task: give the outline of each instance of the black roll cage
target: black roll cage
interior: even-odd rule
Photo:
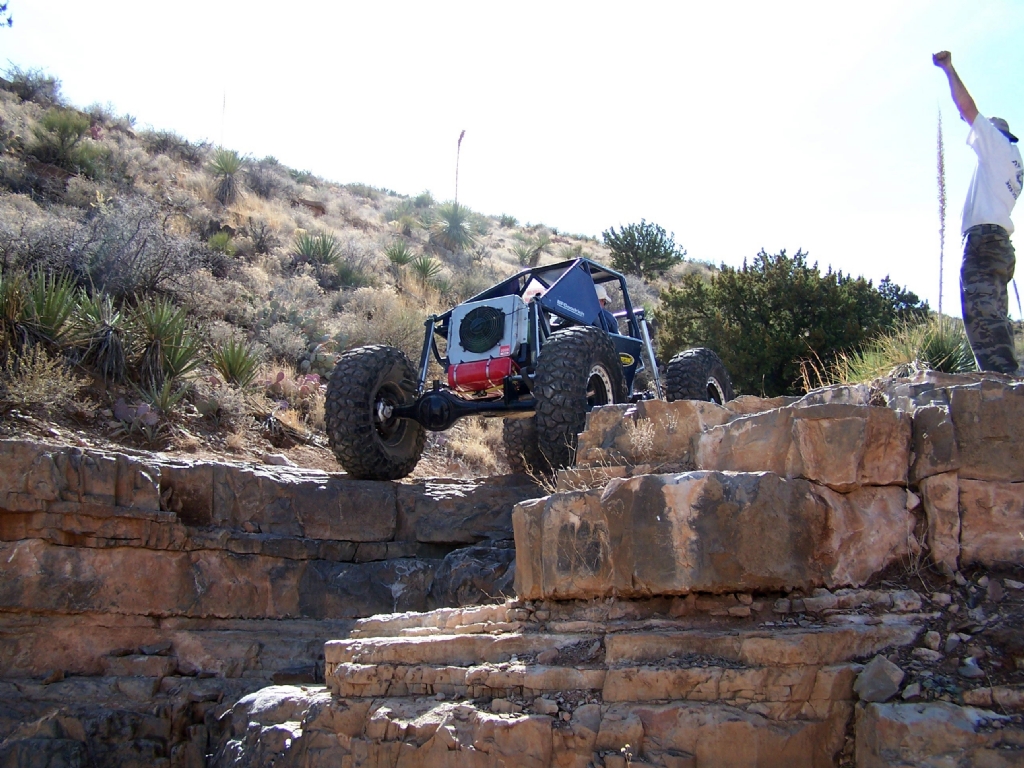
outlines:
[[[543,294],[528,303],[528,344],[523,346],[516,361],[524,370],[525,376],[521,380],[528,390],[533,375],[532,366],[538,357],[542,343],[552,331],[552,324],[558,325],[558,319],[567,324],[592,324],[601,308],[593,286],[617,281],[622,294],[624,309],[611,313],[618,319],[626,318],[626,337],[651,345],[645,330],[643,308],[635,309],[631,302],[624,275],[587,258],[579,258],[523,270],[458,305],[512,295],[521,296],[535,282],[543,289]],[[450,364],[448,357],[441,354],[436,340],[440,337],[447,342],[451,317],[455,307],[440,315],[432,315],[426,319],[424,342],[420,360],[417,396],[425,392],[431,353],[446,374]],[[505,400],[513,393],[505,392]]]

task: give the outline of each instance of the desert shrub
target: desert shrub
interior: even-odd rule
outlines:
[[[268,200],[273,199],[283,193],[290,183],[283,176],[280,164],[273,158],[266,158],[252,164],[247,168],[245,173],[246,185],[251,191],[261,198]]]
[[[437,210],[437,219],[433,224],[431,228],[430,240],[432,244],[453,252],[459,252],[471,246],[475,241],[475,237],[472,227],[472,211],[456,202],[448,202],[441,205]]]
[[[217,183],[214,195],[217,201],[226,206],[233,204],[238,197],[241,183],[240,171],[245,167],[247,160],[235,151],[218,148],[215,152],[210,164],[210,169]]]
[[[577,244],[563,246],[559,251],[556,258],[560,261],[565,261],[579,258],[590,257],[589,253],[584,252],[582,244],[576,243]]]
[[[231,337],[214,347],[211,356],[211,361],[214,367],[224,378],[228,382],[243,389],[252,384],[255,379],[262,361],[258,348],[235,337]]]
[[[274,230],[267,222],[249,217],[246,223],[242,228],[242,234],[251,241],[254,253],[260,255],[268,254],[280,244]]]
[[[265,343],[272,358],[295,363],[307,351],[307,338],[292,325],[286,322],[279,322],[272,325],[267,329]]]
[[[658,276],[683,259],[686,252],[675,244],[673,234],[666,234],[665,230],[657,224],[648,223],[643,218],[639,224],[632,223],[622,227],[617,233],[614,226],[602,233],[603,241],[612,251],[612,266],[619,271],[649,279]]]
[[[237,254],[238,249],[233,240],[231,233],[227,231],[221,231],[210,236],[207,241],[208,247],[213,251],[231,257]]]
[[[374,282],[372,278],[364,269],[357,265],[346,261],[341,261],[336,265],[337,285],[330,287],[347,288],[359,288],[373,285]]]
[[[171,131],[148,131],[141,134],[141,139],[143,144],[149,152],[174,157],[194,167],[201,165],[210,146],[207,142],[201,142],[193,143]]]
[[[365,198],[372,201],[377,199],[379,193],[372,186],[361,183],[350,183],[343,186],[349,191],[356,196]]]
[[[927,304],[885,279],[876,287],[869,281],[830,271],[822,275],[801,251],[791,258],[784,251],[772,256],[763,251],[740,269],[724,266],[707,281],[697,273],[689,273],[661,294],[659,352],[665,361],[678,351],[689,346],[709,346],[719,354],[732,377],[737,391],[772,396],[799,392],[802,360],[813,359],[829,369],[840,352],[850,353],[875,336],[902,321],[923,317],[928,313]]]
[[[100,294],[93,296],[83,296],[78,306],[76,321],[76,331],[72,341],[76,349],[76,355],[80,363],[96,372],[106,382],[123,382],[127,377],[130,351],[130,334],[126,316],[116,308],[109,296]]]
[[[289,169],[288,174],[294,182],[315,187],[319,185],[319,178],[309,170],[303,170]]]
[[[206,264],[208,257],[206,249],[195,238],[178,236],[170,231],[169,222],[161,213],[156,204],[143,198],[128,198],[112,204],[77,228],[71,250],[69,267],[81,283],[111,294],[116,302],[131,296],[164,291],[181,277]]]
[[[5,72],[5,76],[10,84],[9,89],[24,101],[32,101],[45,106],[58,105],[63,102],[60,92],[60,80],[47,74],[42,69],[24,69],[12,64]]]
[[[24,321],[28,290],[26,279],[23,273],[9,271],[0,273],[0,365],[6,365],[28,348],[30,340],[29,329]]]
[[[518,226],[518,220],[516,217],[506,214],[501,214],[499,218],[499,226],[506,228],[510,228]]]
[[[391,290],[380,290],[361,288],[345,295],[345,301],[338,319],[340,328],[336,337],[341,350],[378,343],[396,347],[403,350],[415,361],[419,358],[424,332],[425,311]]]
[[[21,355],[7,360],[0,369],[0,400],[8,407],[39,407],[51,412],[61,408],[75,399],[87,382],[71,371],[63,358],[58,355],[50,356],[42,347],[35,347]]]
[[[86,137],[90,128],[90,117],[73,109],[53,108],[45,114],[39,124],[33,127],[33,141],[28,148],[28,152],[39,161],[56,166],[72,174],[82,173],[88,176],[95,176],[99,169],[98,162],[103,150]]]
[[[413,198],[413,206],[418,209],[429,208],[434,205],[435,200],[429,190],[426,190]]]

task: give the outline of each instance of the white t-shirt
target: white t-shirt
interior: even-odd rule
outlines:
[[[978,161],[969,189],[962,216],[962,232],[973,226],[981,224],[996,224],[1003,227],[1011,234],[1014,230],[1010,214],[1021,191],[1024,172],[1021,156],[1016,144],[1011,142],[985,117],[979,113],[975,119],[966,142],[977,153]]]

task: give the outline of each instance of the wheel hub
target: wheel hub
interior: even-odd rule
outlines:
[[[610,376],[603,366],[599,365],[594,365],[589,372],[587,386],[587,397],[588,407],[591,407],[610,404],[612,400],[611,394],[613,390]]]

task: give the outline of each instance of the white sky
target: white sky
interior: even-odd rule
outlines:
[[[692,258],[737,265],[760,250],[808,251],[812,261],[876,280],[888,275],[937,306],[939,250],[935,143],[937,112],[943,113],[948,191],[944,311],[958,314],[959,214],[974,162],[943,75],[931,64],[930,53],[946,48],[983,114],[1004,116],[1018,135],[1024,128],[1024,1],[936,0],[839,3],[575,2],[293,2],[289,4],[217,0],[158,3],[145,0],[8,0],[15,27],[0,31],[0,61],[45,70],[61,79],[65,96],[78,106],[107,102],[147,126],[208,140],[260,157],[267,155],[337,182],[362,182],[412,195],[428,188],[439,200],[453,197],[456,141],[464,128],[458,199],[476,210],[590,235],[645,218],[670,230]],[[1011,290],[1011,315],[1019,316]]]

